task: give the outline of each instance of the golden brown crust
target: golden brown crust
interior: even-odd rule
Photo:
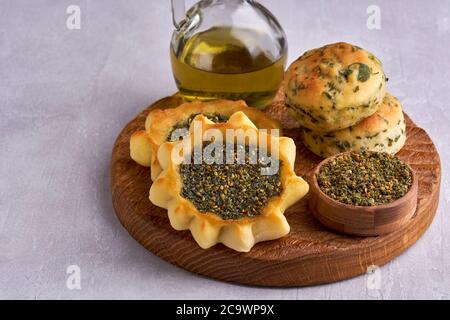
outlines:
[[[406,133],[405,122],[401,105],[398,99],[388,93],[386,93],[382,103],[376,113],[353,126],[337,131],[326,133],[317,132],[308,129],[304,129],[304,144],[312,151],[318,155],[324,157],[328,157],[341,152],[350,151],[361,151],[365,150],[383,152],[394,154],[402,148],[406,139]]]
[[[380,104],[385,92],[385,77],[381,63],[374,55],[363,49],[347,43],[340,42],[306,52],[301,57],[291,64],[286,73],[284,86],[286,98],[286,104],[291,108],[291,113],[303,126],[316,131],[328,132],[345,128],[355,124],[374,113]]]
[[[360,122],[353,126],[352,130],[360,133],[367,132],[374,132],[391,128],[389,127],[396,124],[399,120],[403,119],[402,107],[398,99],[387,92],[379,108],[376,113],[369,117],[364,119]],[[351,129],[347,129],[349,132]]]
[[[295,145],[292,139],[284,137],[279,138],[273,137],[275,143],[279,143],[279,158],[282,164],[280,170],[280,179],[283,191],[280,195],[273,198],[268,202],[261,213],[256,217],[233,220],[225,220],[215,214],[199,212],[192,203],[181,195],[182,185],[182,180],[179,174],[179,168],[172,155],[173,150],[187,144],[194,145],[193,125],[191,128],[189,137],[179,141],[163,143],[158,151],[158,158],[163,170],[151,186],[149,198],[156,205],[168,209],[168,214],[171,225],[177,230],[184,230],[189,229],[197,243],[204,249],[208,248],[218,243],[222,243],[236,251],[248,252],[256,242],[276,239],[287,234],[290,229],[286,219],[283,214],[286,209],[304,196],[309,190],[308,184],[300,177],[296,176],[293,169],[295,160]],[[270,149],[271,136],[257,129],[243,112],[237,112],[231,116],[228,122],[215,124],[202,115],[198,115],[194,120],[201,121],[202,130],[215,128],[221,131],[225,137],[225,129],[237,129],[252,130],[257,132],[258,141],[267,141]]]
[[[156,109],[149,112],[145,122],[145,130],[137,131],[131,136],[130,143],[130,152],[131,158],[141,165],[151,167],[151,174],[152,180],[155,180],[161,170],[156,154],[160,145],[165,142],[176,125],[185,121],[195,114],[217,114],[228,118],[234,113],[238,111],[244,112],[258,128],[273,129],[280,129],[281,126],[279,122],[270,118],[261,111],[247,106],[244,101],[215,100],[206,102],[195,101],[191,103],[185,103],[175,108],[163,109]]]

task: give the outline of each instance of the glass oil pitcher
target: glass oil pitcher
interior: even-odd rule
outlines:
[[[223,99],[237,100],[242,99],[246,101],[249,106],[263,108],[269,104],[278,90],[283,77],[287,53],[287,44],[284,31],[274,16],[264,7],[255,1],[249,0],[203,0],[198,2],[186,12],[184,0],[172,0],[172,10],[175,29],[172,37],[170,54],[173,73],[178,89],[185,100],[190,101],[194,99],[206,100]]]

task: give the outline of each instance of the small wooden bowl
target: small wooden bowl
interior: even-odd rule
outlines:
[[[417,206],[418,183],[416,173],[411,169],[413,182],[409,190],[403,197],[392,202],[392,203],[374,206],[358,206],[341,203],[333,199],[324,193],[319,187],[316,176],[320,170],[321,166],[337,157],[344,155],[342,153],[335,156],[325,159],[316,167],[311,178],[309,206],[314,215],[321,223],[330,228],[343,233],[361,236],[374,236],[386,234],[395,231],[408,223],[415,213]]]

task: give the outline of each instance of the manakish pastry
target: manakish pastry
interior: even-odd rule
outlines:
[[[141,165],[151,167],[151,177],[154,181],[162,170],[157,158],[157,152],[160,145],[165,142],[180,138],[180,134],[187,131],[193,118],[199,114],[203,114],[211,120],[215,122],[225,122],[234,113],[238,111],[243,111],[258,128],[271,129],[280,129],[281,127],[278,121],[269,118],[263,112],[247,106],[244,101],[215,100],[217,101],[205,102],[195,101],[191,103],[185,103],[175,108],[165,109],[156,109],[149,112],[145,122],[145,130],[141,130],[132,134],[130,141],[130,155],[132,159]]]
[[[406,139],[405,122],[401,105],[398,99],[387,93],[386,94],[381,105],[376,113],[357,124],[348,128],[337,131],[326,133],[316,132],[309,129],[304,129],[304,143],[306,147],[316,154],[322,157],[328,157],[346,151],[362,151],[366,150],[371,151],[385,152],[391,154],[397,153],[403,146]]]
[[[386,80],[381,63],[374,55],[367,51],[351,44],[340,42],[305,52],[300,58],[291,64],[285,75],[285,101],[292,115],[302,126],[316,131],[327,132],[346,128],[355,124],[376,112],[385,94],[385,84]]]
[[[247,252],[258,242],[275,239],[285,236],[291,230],[283,214],[285,210],[299,200],[308,192],[309,186],[301,177],[296,176],[293,169],[296,151],[295,143],[291,138],[273,136],[258,129],[242,111],[232,115],[226,123],[214,123],[202,115],[196,116],[194,120],[200,122],[200,126],[191,125],[189,136],[182,140],[161,144],[157,156],[163,170],[151,186],[149,198],[153,204],[168,210],[168,217],[173,228],[177,230],[189,229],[198,245],[205,249],[220,243],[236,251]],[[233,145],[234,158],[238,152],[237,149],[245,150],[245,162],[240,164],[212,164],[202,158],[200,162],[188,164],[176,160],[172,153],[176,149],[180,156],[192,160],[193,146],[200,144],[193,137],[211,129],[216,129],[225,137],[226,130],[246,130],[257,138],[252,143],[249,138],[243,146],[235,137],[224,143]],[[279,147],[278,155],[274,158],[279,167],[275,174],[263,175],[260,170],[268,167],[262,162],[253,163],[249,161],[251,146],[258,150],[271,150],[272,146]],[[205,151],[205,145],[198,147]]]

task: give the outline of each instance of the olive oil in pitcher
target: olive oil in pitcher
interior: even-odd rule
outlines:
[[[171,60],[174,77],[180,93],[188,102],[194,99],[207,100],[220,99],[245,100],[249,106],[263,108],[269,104],[278,90],[283,77],[286,60],[286,48],[274,47],[274,41],[268,35],[255,29],[217,26],[204,31],[197,33],[175,48],[171,47]]]

